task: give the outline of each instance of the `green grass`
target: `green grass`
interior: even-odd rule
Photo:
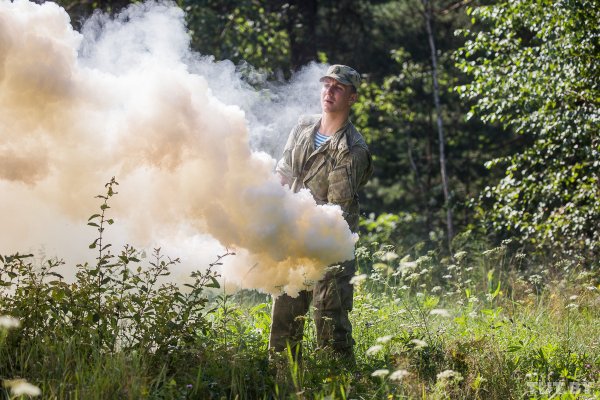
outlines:
[[[0,399],[28,398],[14,393],[20,378],[40,388],[44,399],[461,399],[600,399],[600,278],[597,269],[584,269],[574,260],[539,260],[512,248],[510,240],[488,250],[478,240],[463,235],[456,240],[464,250],[445,258],[433,251],[423,253],[396,250],[391,244],[380,245],[369,236],[357,251],[359,270],[355,279],[354,309],[351,314],[354,329],[356,365],[337,358],[329,351],[317,348],[311,313],[307,317],[302,364],[293,363],[288,355],[269,359],[268,344],[271,298],[248,290],[228,296],[220,291],[213,268],[225,254],[203,272],[193,274],[193,283],[184,288],[159,283],[177,262],[156,251],[149,265],[143,265],[136,250],[128,246],[115,255],[102,239],[105,227],[113,222],[105,217],[114,182],[110,182],[99,213],[89,218],[99,237],[89,247],[98,253],[96,265],[77,265],[76,282],[66,283],[60,273],[65,266],[57,259],[34,265],[32,255],[0,256],[0,316],[15,316],[21,324],[14,328],[14,320],[0,319]]]
[[[190,336],[146,321],[147,326],[137,329],[167,329],[170,346],[154,341],[151,347],[144,341],[148,332],[137,332],[142,344],[132,345],[131,330],[103,328],[94,317],[81,319],[77,330],[71,317],[82,314],[64,308],[79,306],[67,301],[44,308],[29,285],[28,292],[18,288],[28,282],[22,278],[13,293],[3,291],[2,314],[13,314],[27,304],[37,302],[38,313],[20,314],[21,327],[3,331],[0,374],[3,380],[24,378],[42,389],[42,397],[50,399],[191,399],[217,398],[236,399],[279,398],[393,399],[414,398],[448,399],[595,398],[599,397],[600,333],[600,293],[597,274],[589,272],[545,273],[544,283],[504,262],[489,269],[489,253],[461,262],[436,259],[429,254],[414,261],[395,257],[388,246],[384,252],[374,252],[362,269],[370,269],[356,282],[354,309],[351,314],[354,327],[356,366],[348,367],[323,350],[317,350],[311,316],[305,332],[304,361],[301,365],[289,364],[277,380],[269,366],[267,348],[271,299],[258,293],[244,292],[233,295],[206,296],[201,327]],[[40,283],[38,294],[56,295],[58,285]],[[153,291],[155,305],[166,311],[162,291]],[[94,293],[93,288],[73,286],[71,297],[82,299],[77,292]],[[103,330],[123,340],[99,340],[97,333]],[[66,319],[48,324],[47,320],[59,315]],[[107,317],[109,310],[102,308],[100,322]],[[96,307],[95,302],[78,307]],[[126,324],[134,319],[123,319],[119,323]],[[165,318],[160,324],[169,325]]]

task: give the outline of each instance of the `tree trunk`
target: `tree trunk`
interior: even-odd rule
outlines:
[[[289,6],[287,17],[287,25],[286,29],[289,35],[291,55],[291,61],[292,69],[296,70],[310,62],[316,60],[317,51],[316,50],[316,31],[317,13],[318,7],[317,0],[293,0],[288,2]]]
[[[439,146],[440,167],[443,191],[445,202],[448,248],[452,256],[452,248],[451,244],[453,236],[453,220],[450,199],[450,194],[446,167],[445,144],[445,140],[442,121],[442,114],[440,102],[438,78],[437,73],[437,55],[433,33],[432,22],[432,9],[430,0],[422,0],[424,7],[424,13],[427,33],[431,52],[433,91],[434,102],[437,116],[437,123]]]

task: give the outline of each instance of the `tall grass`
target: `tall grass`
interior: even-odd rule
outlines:
[[[490,250],[479,240],[465,235],[459,238],[461,251],[446,259],[433,250],[423,254],[399,252],[392,244],[366,240],[356,252],[360,271],[354,279],[355,299],[351,316],[354,328],[356,365],[349,364],[316,345],[312,314],[307,315],[303,363],[270,363],[267,346],[272,302],[267,296],[249,290],[230,295],[221,292],[213,268],[225,254],[193,275],[193,283],[184,288],[159,282],[179,262],[156,251],[146,266],[135,248],[127,246],[115,255],[103,240],[104,230],[113,223],[107,216],[117,184],[113,179],[100,199],[100,212],[90,217],[90,225],[99,235],[89,248],[98,255],[94,264],[77,265],[76,281],[68,284],[62,277],[60,259],[36,263],[31,255],[0,256],[0,315],[15,317],[0,326],[0,377],[4,383],[0,398],[28,398],[12,389],[21,378],[40,388],[44,399],[396,399],[583,399],[600,397],[600,289],[598,271],[581,269],[576,262],[535,262],[508,241]]]

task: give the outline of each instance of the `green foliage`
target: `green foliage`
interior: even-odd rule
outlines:
[[[368,235],[379,229],[376,225],[380,217],[388,219],[391,214],[395,216],[395,229],[389,236],[393,242],[407,249],[426,241],[430,248],[436,248],[445,228],[445,213],[438,154],[439,142],[435,122],[430,61],[426,60],[419,62],[406,49],[400,48],[391,53],[398,70],[396,74],[385,77],[382,82],[364,82],[360,89],[358,102],[355,106],[353,119],[367,140],[374,157],[375,174],[365,189],[366,200],[363,204],[368,216],[365,227]],[[459,78],[447,55],[443,52],[439,59],[439,73],[444,129],[447,133],[447,143],[448,173],[453,212],[458,230],[462,229],[472,221],[472,210],[468,205],[469,199],[478,194],[495,177],[483,168],[483,161],[506,153],[506,148],[501,144],[511,137],[508,132],[492,128],[483,128],[481,123],[464,121],[464,112],[460,107],[460,101],[451,90]]]
[[[107,247],[97,259],[98,265],[80,266],[76,282],[68,285],[56,271],[62,266],[56,261],[34,267],[31,255],[0,256],[1,268],[0,314],[18,316],[20,327],[8,319],[0,319],[0,376],[6,388],[18,381],[7,378],[24,377],[42,390],[44,398],[203,399],[207,398],[272,399],[300,398],[330,399],[366,398],[381,399],[426,398],[439,399],[469,398],[478,399],[534,398],[587,398],[599,395],[600,355],[598,351],[600,282],[597,272],[570,269],[538,270],[511,240],[491,249],[475,235],[462,234],[455,239],[456,252],[451,259],[436,251],[402,253],[389,243],[373,243],[359,249],[360,261],[368,260],[369,268],[354,278],[355,296],[351,318],[354,329],[356,365],[339,358],[326,349],[318,348],[311,314],[307,315],[303,365],[290,361],[280,366],[284,381],[268,361],[268,337],[271,312],[267,296],[247,290],[233,295],[205,291],[216,284],[210,271],[197,277],[184,291],[155,280],[175,265],[157,252],[149,267],[137,270],[142,257],[130,248],[115,258]],[[102,227],[107,214],[98,213],[95,229]],[[116,181],[101,198],[107,206]],[[98,286],[99,268],[109,280]],[[132,268],[130,273],[123,274],[124,263]]]
[[[470,9],[473,20],[482,22],[482,31],[463,31],[469,40],[457,54],[457,65],[474,80],[470,83],[456,88],[462,97],[476,103],[470,112],[486,122],[499,122],[518,133],[531,137],[532,144],[522,151],[509,157],[499,158],[488,164],[490,168],[499,166],[505,169],[505,177],[497,184],[486,187],[481,196],[481,211],[491,230],[515,236],[543,251],[551,251],[583,257],[585,263],[593,263],[600,253],[600,180],[598,173],[600,164],[599,119],[599,105],[598,20],[600,16],[600,6],[595,1],[549,1],[519,0]]]
[[[255,0],[235,1],[207,1],[203,2],[180,0],[179,4],[185,11],[192,41],[192,47],[200,53],[213,56],[218,60],[228,59],[237,64],[245,62],[265,73],[271,73],[278,70],[288,70],[290,66],[289,34],[281,24],[287,10],[283,7],[276,8]]]
[[[6,340],[6,346],[1,349],[3,362],[0,366],[0,376],[34,376],[49,381],[66,379],[65,385],[71,384],[71,378],[56,376],[62,372],[40,364],[40,361],[66,356],[65,352],[76,346],[76,368],[80,367],[79,363],[101,363],[113,358],[120,362],[139,361],[149,370],[156,374],[164,368],[172,368],[171,362],[184,357],[192,348],[197,355],[197,341],[212,328],[207,315],[214,311],[207,308],[208,300],[207,289],[219,287],[214,267],[224,255],[202,272],[193,272],[185,288],[164,281],[178,261],[165,258],[157,248],[148,266],[141,266],[142,254],[127,244],[117,256],[110,252],[111,245],[103,242],[105,228],[114,222],[106,217],[110,198],[117,193],[113,190],[118,184],[113,178],[106,186],[106,194],[98,196],[102,201],[100,213],[90,216],[88,224],[98,229],[98,236],[89,247],[98,251],[97,261],[94,265],[78,264],[74,282],[67,282],[58,271],[64,262],[57,260],[49,260],[38,266],[31,261],[32,255],[0,256],[0,309],[2,315],[9,315],[20,320],[20,327]],[[105,388],[116,397],[124,396],[130,388],[107,382],[111,389]],[[55,338],[65,338],[66,343],[57,343]]]

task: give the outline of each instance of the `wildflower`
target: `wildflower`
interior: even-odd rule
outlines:
[[[375,371],[371,374],[371,376],[376,377],[384,377],[388,375],[389,374],[389,370],[387,369],[379,369]]]
[[[441,278],[446,279],[447,279],[447,280],[452,278],[452,275],[450,274],[446,274],[448,275],[445,275]]]
[[[409,271],[414,269],[417,265],[417,263],[413,261],[402,261],[404,262],[400,262],[399,267],[402,271],[403,270]]]
[[[449,317],[452,315],[445,309],[434,309],[430,311],[430,315],[438,315],[444,317]]]
[[[477,316],[477,312],[473,311],[472,311],[467,315],[471,318],[476,318]]]
[[[578,304],[574,303],[571,303],[566,306],[567,309],[576,309],[578,308]]]
[[[375,340],[379,343],[386,343],[390,341],[393,337],[392,335],[385,335],[387,336],[380,337]]]
[[[355,285],[353,284],[357,284],[367,279],[367,275],[365,274],[361,274],[359,275],[353,276],[350,281],[350,284]]]
[[[410,281],[414,280],[420,277],[420,274],[414,273],[413,273],[406,278],[406,279]]]
[[[382,350],[383,348],[383,346],[379,345],[373,345],[375,346],[371,346],[368,350],[367,348],[366,355],[368,356],[372,356],[376,354]]]
[[[372,265],[373,269],[379,273],[388,273],[390,270],[389,266],[387,264],[383,263],[376,263]]]
[[[455,252],[454,258],[460,261],[467,255],[466,251],[460,251],[456,253]]]
[[[437,376],[437,380],[442,382],[447,381],[454,381],[458,382],[462,380],[464,380],[463,379],[462,375],[458,372],[451,370],[446,370],[436,375]]]
[[[14,380],[10,380],[4,381],[4,386],[11,389],[10,390],[13,397],[25,396],[23,395],[32,397],[41,395],[41,390],[36,386],[28,382],[24,379],[16,379]]]
[[[542,276],[535,274],[534,274],[530,276],[529,279],[530,282],[535,285],[539,285],[542,281]]]
[[[432,257],[430,256],[421,256],[416,260],[416,264],[419,265],[421,265],[432,261]]]
[[[441,291],[442,290],[441,286],[436,286],[432,288],[431,291],[433,293],[437,293]]]
[[[9,329],[13,328],[17,328],[21,325],[19,319],[9,316],[0,316],[0,328]]]
[[[569,297],[569,300],[574,301],[579,297],[577,295],[573,295]]]
[[[398,258],[399,257],[396,253],[392,252],[387,252],[383,254],[381,258],[382,261],[392,261]]]
[[[427,342],[424,341],[419,339],[411,339],[413,340],[409,341],[415,345],[415,349],[420,349],[428,346]]]
[[[400,382],[405,377],[410,375],[410,372],[406,371],[408,370],[401,369],[403,370],[397,370],[391,373],[390,377],[388,378],[392,381]]]

